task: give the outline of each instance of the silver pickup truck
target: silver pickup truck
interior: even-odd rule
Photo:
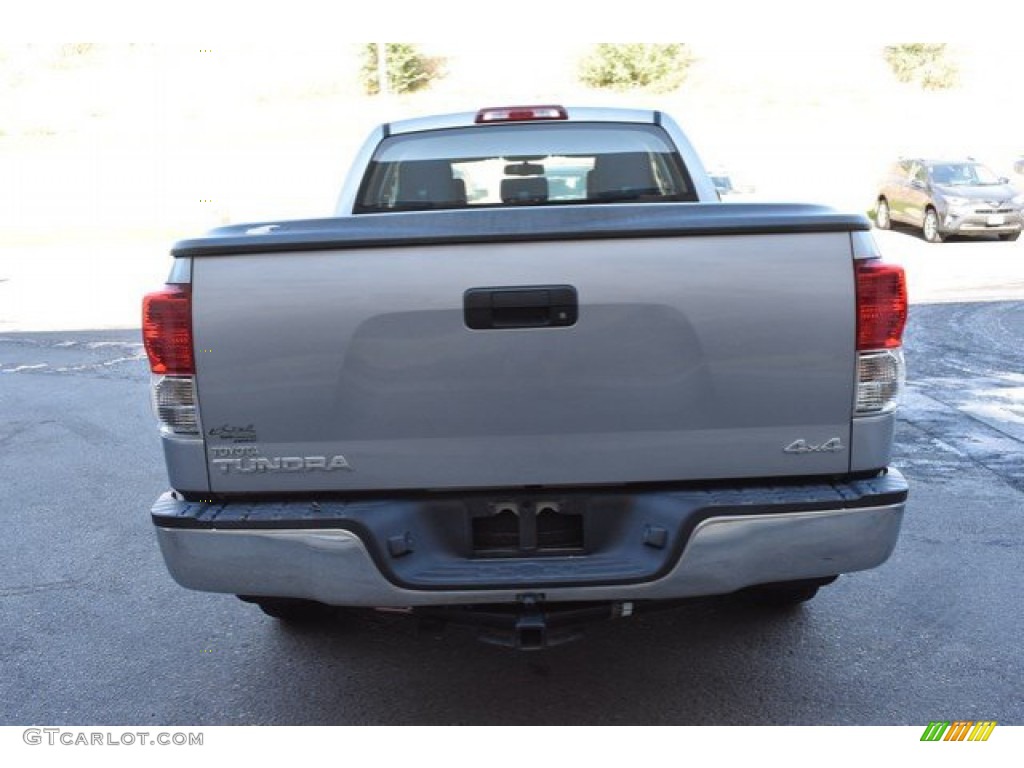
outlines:
[[[187,588],[235,594],[283,620],[305,620],[355,607],[382,608],[477,625],[485,638],[531,649],[563,641],[590,619],[620,617],[679,599],[737,592],[777,606],[801,602],[841,574],[884,563],[896,544],[908,487],[889,462],[904,367],[900,344],[908,303],[903,270],[881,259],[866,218],[806,204],[723,204],[688,140],[672,120],[661,112],[544,106],[492,109],[381,125],[358,154],[333,218],[232,225],[175,245],[168,285],[144,299],[143,332],[170,486],[150,511],[172,577]]]

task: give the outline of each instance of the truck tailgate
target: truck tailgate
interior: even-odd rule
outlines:
[[[854,376],[855,302],[849,231],[766,232],[494,242],[442,242],[234,253],[193,258],[192,273],[197,382],[212,491],[225,493],[469,488],[599,484],[844,473],[848,470]],[[480,329],[467,326],[469,295],[497,304],[518,292],[528,305],[536,296],[563,296],[574,291],[575,310],[554,324],[536,326],[528,308]],[[799,440],[819,450],[785,450]]]

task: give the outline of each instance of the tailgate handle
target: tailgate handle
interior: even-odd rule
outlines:
[[[466,291],[464,295],[464,316],[467,327],[478,330],[556,327],[574,326],[578,316],[578,301],[576,288],[566,285],[550,286],[534,286],[475,288]]]

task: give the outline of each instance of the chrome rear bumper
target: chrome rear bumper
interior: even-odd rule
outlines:
[[[482,581],[480,588],[413,588],[395,579],[356,530],[336,527],[200,528],[156,524],[159,543],[171,575],[183,586],[198,590],[238,594],[306,598],[331,604],[353,606],[398,607],[515,602],[525,591],[540,595],[547,602],[667,599],[728,593],[755,584],[823,577],[872,568],[886,561],[896,545],[905,505],[905,489],[901,501],[880,505],[757,514],[709,515],[695,525],[668,568],[648,580],[626,583],[603,583],[593,578],[563,585],[548,579],[544,567],[564,573],[578,564],[585,575],[588,555],[582,555],[484,564],[492,568],[515,569],[514,584],[498,586]],[[165,494],[157,506],[176,503]]]

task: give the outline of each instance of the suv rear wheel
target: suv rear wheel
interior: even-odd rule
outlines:
[[[945,239],[945,235],[940,231],[939,220],[936,209],[929,207],[926,212],[922,230],[924,239],[931,243],[942,243]]]

